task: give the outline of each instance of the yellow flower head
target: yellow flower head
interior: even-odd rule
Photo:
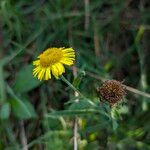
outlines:
[[[33,61],[33,65],[36,67],[33,69],[33,73],[34,77],[37,77],[40,81],[42,80],[46,80],[51,79],[51,73],[53,74],[55,78],[57,78],[65,72],[64,64],[69,66],[73,65],[75,58],[75,53],[73,49],[72,48],[68,48],[60,47],[62,48],[57,48],[53,47],[55,48],[49,48],[46,50],[36,58],[38,58],[38,60]]]

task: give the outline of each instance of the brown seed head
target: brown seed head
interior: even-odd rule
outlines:
[[[105,81],[103,85],[98,89],[98,91],[103,100],[104,100],[110,103],[110,105],[113,105],[119,101],[124,97],[125,93],[125,89],[121,82],[114,80],[107,80],[109,81]]]

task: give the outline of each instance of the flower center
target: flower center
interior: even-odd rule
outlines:
[[[40,55],[40,62],[43,67],[48,67],[58,62],[59,62],[62,57],[62,51],[60,49],[56,48],[51,48],[47,50],[43,52],[44,53]]]

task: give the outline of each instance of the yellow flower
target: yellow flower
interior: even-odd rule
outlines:
[[[42,80],[46,80],[51,79],[51,73],[53,74],[55,78],[57,78],[65,72],[64,64],[69,66],[73,65],[75,58],[75,53],[73,49],[72,48],[68,48],[60,47],[62,48],[57,48],[53,47],[55,48],[49,48],[46,50],[36,58],[38,58],[38,60],[33,61],[33,65],[36,67],[33,69],[33,73],[34,77],[37,77],[40,81]]]

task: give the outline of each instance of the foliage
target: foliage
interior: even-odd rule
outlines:
[[[17,1],[13,0],[0,0],[0,86],[0,150],[17,150],[22,149],[23,145],[22,141],[26,138],[29,149],[64,150],[73,148],[73,128],[74,118],[78,117],[79,128],[78,129],[78,141],[79,149],[84,150],[114,149],[123,150],[127,149],[146,150],[150,150],[150,122],[149,99],[146,97],[127,92],[126,96],[121,103],[112,108],[106,103],[101,102],[97,95],[96,89],[103,83],[101,79],[115,79],[142,91],[150,93],[150,58],[149,60],[150,53],[148,49],[149,45],[149,27],[148,22],[150,17],[148,12],[149,8],[148,1],[137,1],[133,0],[127,1],[84,0],[80,2],[76,0],[47,0],[34,1],[24,0]],[[79,70],[75,79],[71,68],[66,69],[65,78],[72,83],[73,90],[61,80],[52,79],[47,82],[40,82],[32,76],[32,61],[44,50],[49,47],[73,47],[76,52],[76,66]],[[75,97],[73,89],[84,94]],[[26,136],[21,135],[24,127]],[[75,102],[78,98],[78,103]]]

